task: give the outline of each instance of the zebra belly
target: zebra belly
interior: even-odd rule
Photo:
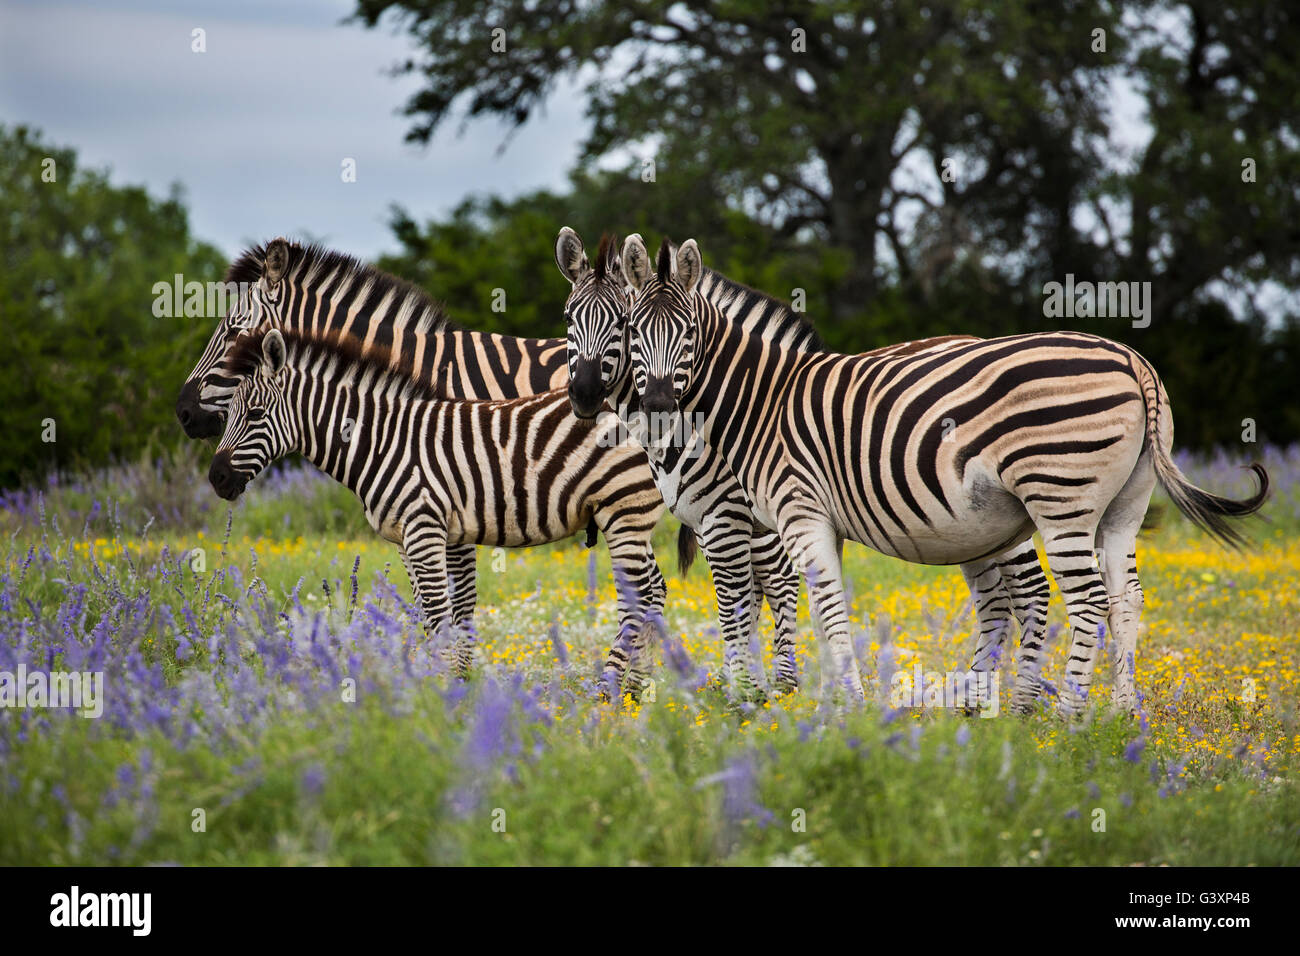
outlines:
[[[453,517],[448,523],[448,544],[470,544],[482,546],[515,548],[536,546],[556,542],[585,531],[587,526],[587,520],[579,520],[579,515],[566,516],[569,520],[559,523],[553,515],[549,524],[540,527],[536,521],[522,523],[516,520],[514,515],[508,515],[503,527],[489,515],[487,521],[482,514],[469,514]]]
[[[908,536],[895,536],[891,541],[894,556],[916,563],[936,565],[949,565],[962,564],[1002,552],[1030,537],[1035,529],[1033,523],[1022,509],[1020,518],[1012,514],[974,516],[967,522],[936,522],[935,526],[912,530]]]
[[[939,565],[961,564],[999,553],[1031,536],[1035,526],[1023,504],[977,465],[968,471],[965,488],[948,496],[953,511],[933,506],[926,509],[926,520],[921,519],[898,503],[894,503],[895,515],[911,519],[905,529],[882,517],[881,522],[888,531],[888,548],[877,548],[883,552],[916,563]],[[863,543],[876,547],[869,535]]]

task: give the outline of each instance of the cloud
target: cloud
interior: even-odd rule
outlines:
[[[468,193],[515,194],[543,187],[562,188],[587,129],[579,97],[559,93],[543,114],[517,133],[504,154],[496,155],[508,129],[495,121],[474,122],[460,138],[453,120],[426,149],[402,142],[410,122],[397,113],[419,81],[388,76],[387,69],[411,50],[406,36],[383,24],[375,31],[344,21],[354,7],[343,0],[283,3],[200,2],[178,11],[171,3],[126,0],[110,11],[87,2],[8,3],[0,46],[0,119],[40,127],[48,141],[77,149],[82,164],[110,167],[115,183],[143,183],[159,195],[177,180],[185,187],[193,232],[233,255],[246,241],[305,232],[355,254],[370,257],[393,245],[386,223],[389,204],[397,202],[418,218],[444,213]],[[340,175],[344,158],[356,160],[357,182],[344,184]],[[205,29],[207,53],[191,52],[191,31]]]

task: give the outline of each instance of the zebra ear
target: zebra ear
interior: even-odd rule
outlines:
[[[268,290],[278,285],[287,270],[289,254],[289,243],[282,236],[271,241],[268,245],[263,262],[262,281],[264,288]]]
[[[643,240],[640,234],[635,233],[630,235],[624,240],[621,261],[623,278],[632,289],[639,292],[644,285],[650,274],[650,260]]]
[[[287,359],[287,349],[283,338],[279,330],[271,328],[262,339],[263,367],[267,374],[273,376],[279,373],[283,368]]]
[[[676,272],[675,279],[685,290],[689,294],[693,292],[701,277],[703,268],[701,255],[695,239],[689,239],[678,248],[676,259]]]
[[[574,230],[567,226],[563,226],[556,241],[555,254],[556,262],[561,272],[571,283],[576,284],[590,268],[581,239]]]

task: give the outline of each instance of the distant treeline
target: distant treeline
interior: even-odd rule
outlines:
[[[602,230],[639,231],[653,244],[662,236],[699,239],[707,264],[786,300],[799,298],[832,348],[851,352],[911,338],[959,332],[988,336],[1060,328],[1084,329],[1130,343],[1152,360],[1173,398],[1179,447],[1242,446],[1245,419],[1253,420],[1254,439],[1285,444],[1299,439],[1300,324],[1294,315],[1240,320],[1214,296],[1194,295],[1173,310],[1161,306],[1158,278],[1150,326],[1136,329],[1131,318],[1078,318],[1079,295],[1074,296],[1075,317],[1045,315],[1045,283],[1014,283],[973,265],[953,269],[924,293],[905,282],[883,285],[854,310],[832,304],[844,274],[843,252],[812,236],[794,244],[778,242],[766,226],[718,199],[709,207],[618,173],[577,173],[567,194],[543,192],[512,200],[472,197],[445,219],[418,224],[397,208],[391,222],[400,252],[380,259],[380,266],[421,284],[467,326],[523,335],[561,336],[566,285],[554,266],[552,249],[560,224],[573,225],[593,244]],[[105,172],[78,168],[74,150],[50,145],[26,128],[0,126],[0,231],[0,324],[4,337],[0,398],[0,489],[32,483],[55,469],[75,469],[160,453],[183,439],[172,415],[176,394],[218,319],[192,288],[183,287],[185,301],[159,308],[160,288],[174,289],[178,273],[188,282],[218,282],[224,275],[228,257],[213,246],[192,237],[179,191],[159,200],[138,187],[112,187]],[[1108,276],[1079,272],[1071,287]],[[1132,302],[1150,303],[1139,285]]]

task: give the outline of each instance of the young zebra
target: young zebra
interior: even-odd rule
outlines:
[[[653,274],[643,245],[628,239],[623,252],[623,272],[638,293],[629,321],[632,374],[644,408],[655,414],[691,413],[706,441],[723,455],[749,496],[759,519],[776,530],[809,582],[810,602],[850,691],[861,697],[862,685],[847,625],[839,548],[846,537],[915,563],[948,564],[982,559],[1041,532],[1049,565],[1064,596],[1073,635],[1058,709],[1067,717],[1080,712],[1091,685],[1099,638],[1109,623],[1114,665],[1113,704],[1129,712],[1135,707],[1134,656],[1143,598],[1136,567],[1136,536],[1157,480],[1184,514],[1226,544],[1243,541],[1228,520],[1256,512],[1267,497],[1267,473],[1254,464],[1261,488],[1244,502],[1221,498],[1190,485],[1170,457],[1173,423],[1166,393],[1151,366],[1130,347],[1077,333],[1044,333],[978,341],[934,353],[893,356],[798,352],[750,332],[697,294],[703,263],[694,240],[677,249],[675,270],[665,243]],[[1026,707],[1038,689],[1037,661],[1020,656],[1013,706]]]
[[[740,644],[747,635],[736,609],[750,595],[749,548],[779,555],[778,560],[754,560],[754,569],[778,567],[781,592],[790,594],[787,620],[777,616],[777,682],[798,679],[793,660],[794,612],[799,582],[776,533],[764,530],[754,516],[751,503],[727,463],[692,431],[692,459],[683,454],[685,446],[676,442],[649,456],[653,470],[682,472],[676,483],[655,476],[669,509],[687,525],[697,528],[714,577],[725,642]],[[556,261],[573,288],[564,308],[568,330],[571,403],[578,416],[592,416],[608,401],[627,423],[637,415],[638,403],[627,355],[629,295],[612,237],[603,236],[594,267],[589,264],[580,237],[566,226],[557,236]],[[997,667],[997,654],[1014,614],[1020,623],[1026,654],[1038,655],[1050,595],[1032,538],[1002,554],[961,565],[974,599],[979,629],[970,670],[987,672]],[[699,283],[700,295],[765,339],[778,340],[797,352],[821,351],[822,346],[812,327],[784,304],[705,268]],[[937,352],[957,344],[979,341],[972,336],[946,336],[882,348],[871,354],[880,356]],[[644,248],[639,235],[633,235],[628,249]]]
[[[355,339],[333,333],[322,338],[271,329],[261,339],[245,338],[227,365],[242,381],[229,402],[228,422],[209,471],[209,481],[222,499],[236,500],[248,482],[277,459],[295,451],[358,495],[373,530],[399,547],[430,633],[440,633],[453,625],[445,556],[449,545],[529,546],[561,540],[594,523],[604,532],[618,580],[620,629],[602,674],[606,691],[616,697],[626,670],[630,690],[643,686],[647,634],[661,615],[665,594],[652,552],[651,534],[664,509],[639,448],[613,447],[594,453],[617,423],[612,414],[592,423],[573,418],[562,390],[510,401],[448,400],[373,349],[366,353]],[[460,637],[452,647],[455,666],[462,675],[468,671],[472,650]]]

